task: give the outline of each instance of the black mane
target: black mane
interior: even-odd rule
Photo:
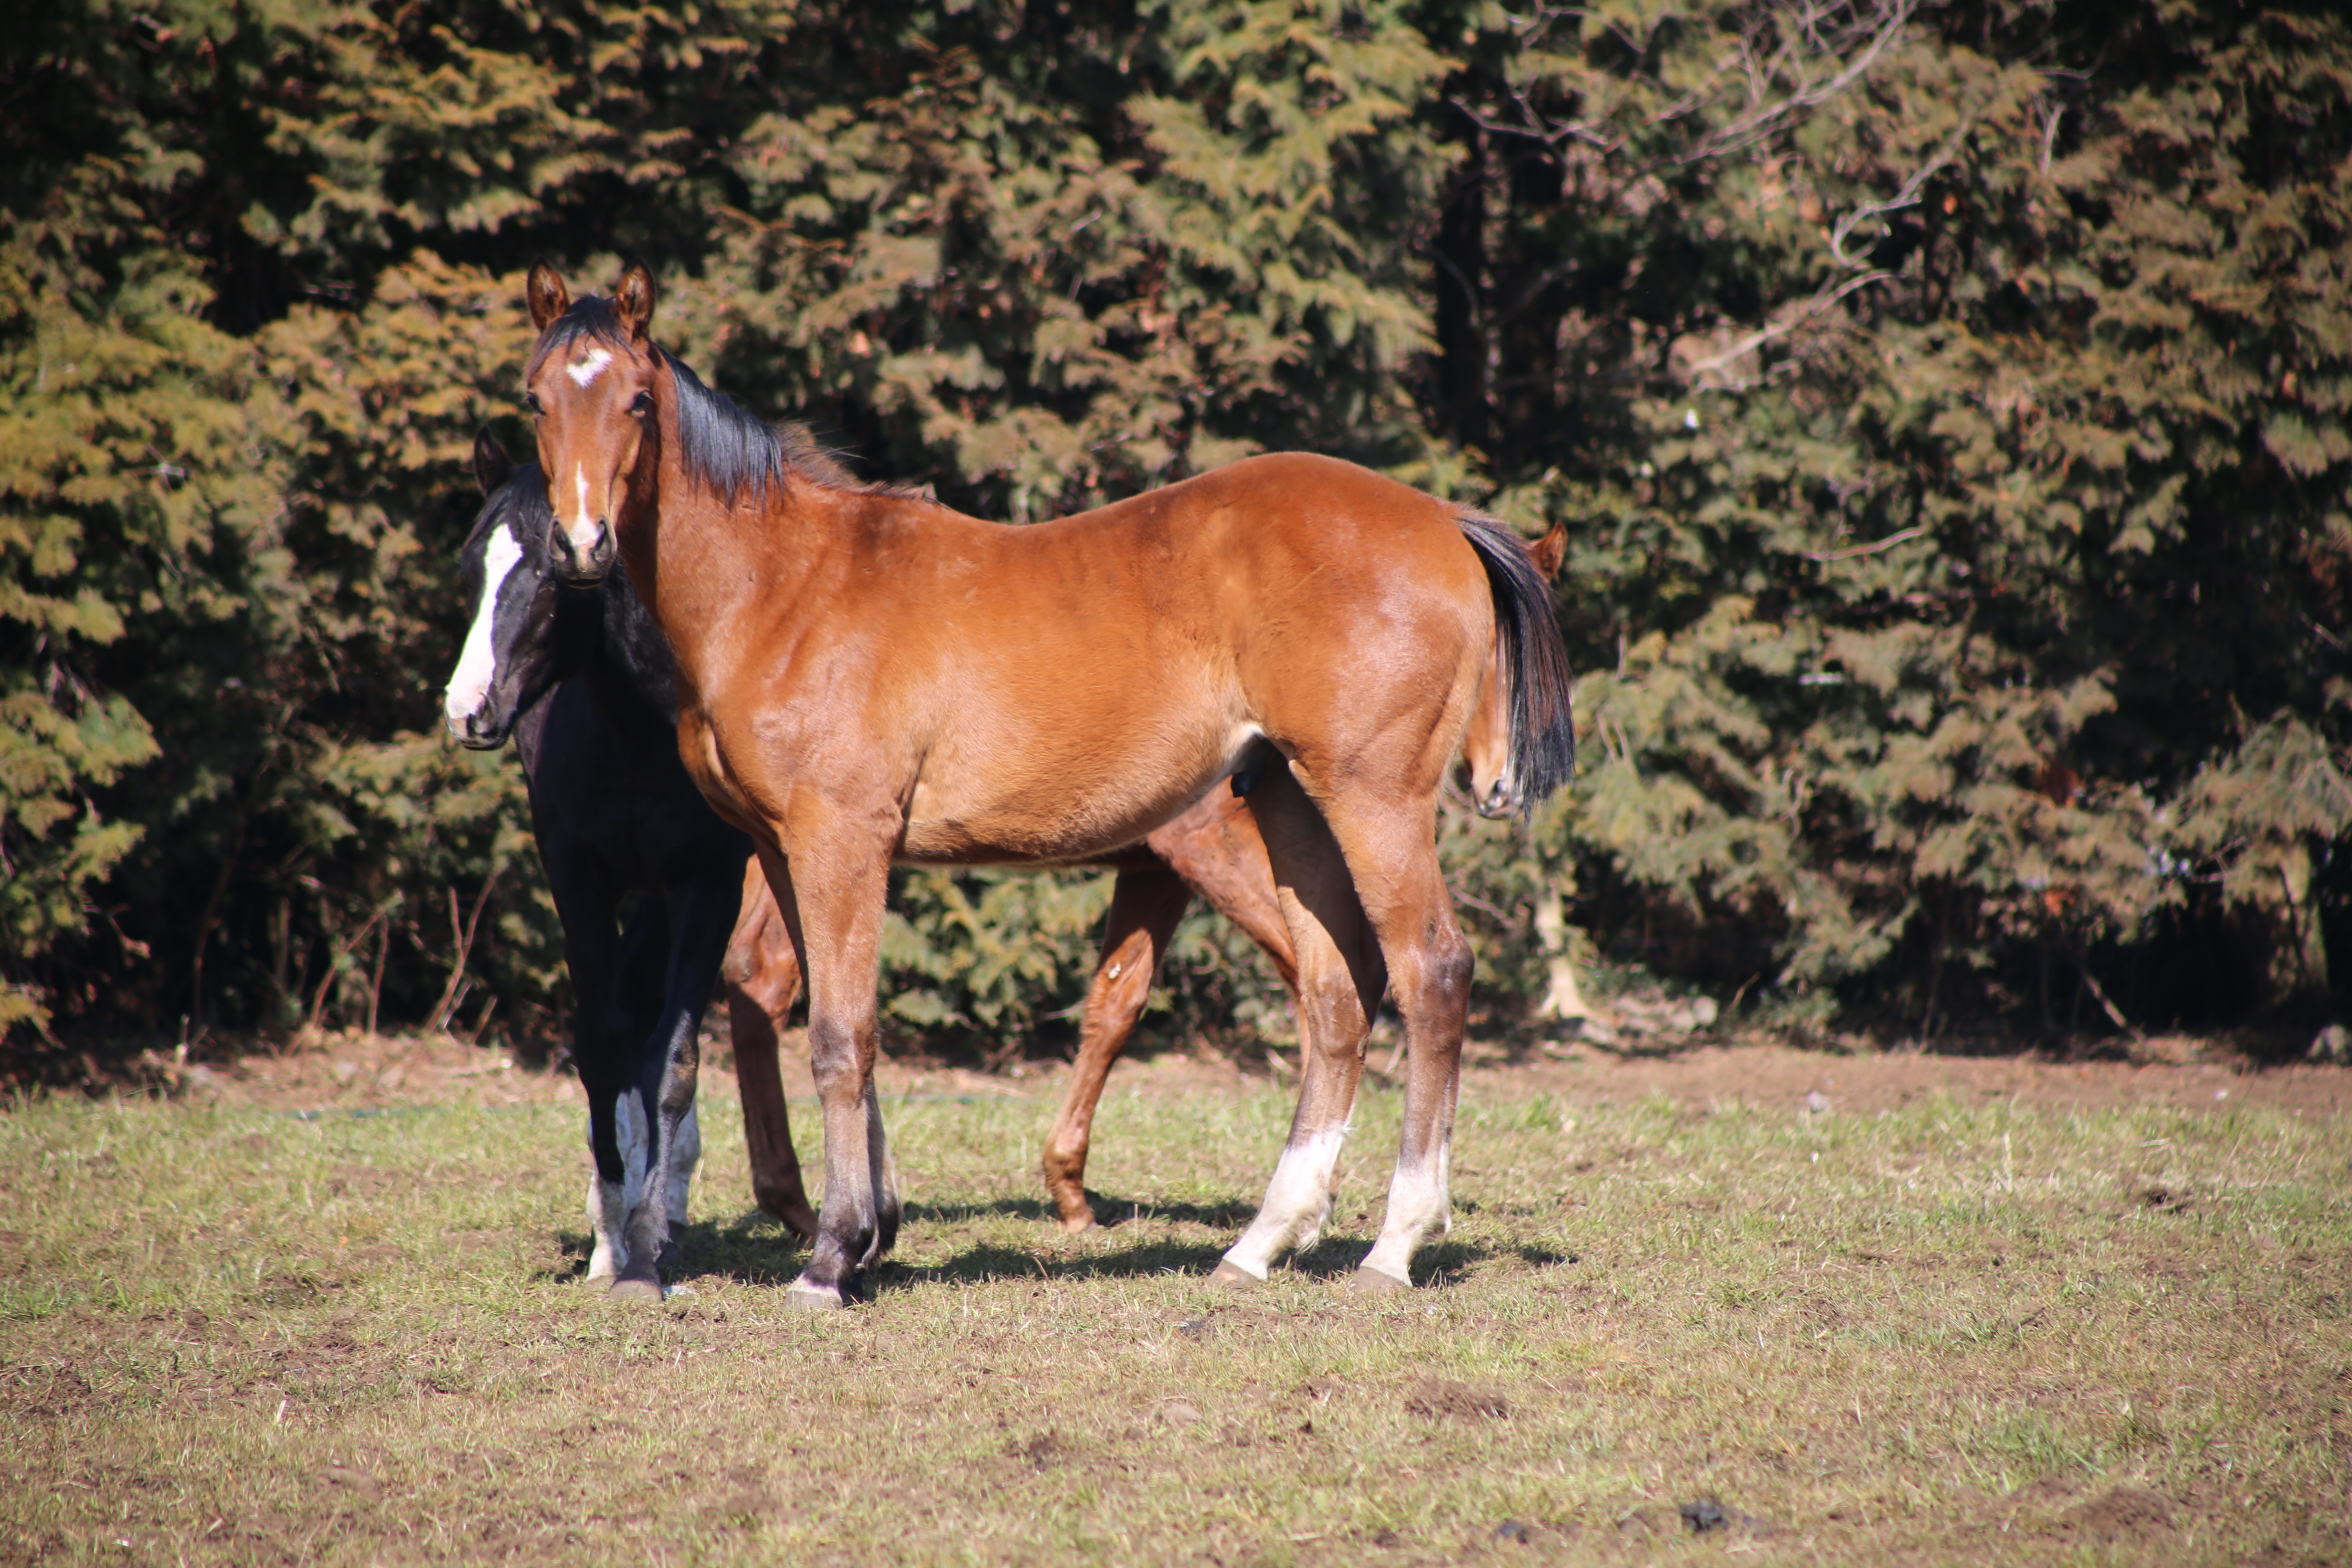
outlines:
[[[795,479],[831,489],[881,494],[917,493],[858,481],[816,442],[805,426],[793,422],[772,425],[746,409],[732,397],[708,387],[687,363],[656,344],[652,350],[673,373],[682,465],[692,480],[718,493],[731,507],[746,498],[761,502]],[[626,352],[635,346],[611,300],[597,295],[581,298],[545,329],[526,366],[525,380],[532,378],[548,357],[584,339]]]
[[[681,460],[690,479],[718,492],[731,507],[747,494],[755,501],[764,500],[771,489],[782,489],[789,476],[829,489],[864,493],[897,493],[887,487],[861,483],[823,449],[805,426],[793,421],[772,425],[742,407],[734,398],[709,388],[685,363],[665,350],[656,350],[674,375]]]
[[[674,376],[681,462],[691,479],[719,493],[732,507],[747,495],[755,502],[764,500],[772,489],[782,489],[793,467],[783,435],[729,396],[708,388],[686,363],[663,350],[656,349]]]
[[[536,562],[544,557],[547,537],[555,519],[547,497],[543,474],[535,462],[526,461],[512,465],[507,479],[487,496],[460,549],[460,560],[467,573],[476,572],[488,532],[510,517],[517,521],[516,536],[527,561]]]

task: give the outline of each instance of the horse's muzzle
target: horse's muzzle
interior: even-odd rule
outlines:
[[[461,718],[447,716],[446,722],[451,737],[467,750],[486,751],[498,749],[507,742],[512,728],[511,718],[487,714],[478,710]]]
[[[607,521],[599,519],[593,535],[584,552],[578,547],[570,530],[559,522],[551,528],[550,539],[551,560],[559,576],[573,585],[591,585],[602,581],[608,574],[617,554],[613,531]]]

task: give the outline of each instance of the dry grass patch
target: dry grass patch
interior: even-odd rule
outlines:
[[[1249,1211],[1289,1115],[1277,1091],[1111,1096],[1093,1169],[1108,1228],[1066,1238],[1048,1223],[1031,1173],[1050,1100],[923,1098],[889,1109],[911,1209],[870,1306],[814,1320],[782,1305],[800,1255],[750,1205],[731,1105],[711,1096],[681,1293],[658,1310],[609,1309],[574,1283],[586,1254],[579,1113],[551,1102],[434,1106],[310,1121],[235,1105],[35,1101],[0,1120],[0,1178],[18,1202],[0,1247],[0,1560],[220,1563],[431,1561],[1435,1563],[1767,1561],[2328,1563],[2352,1555],[2352,1122],[2252,1110],[2039,1112],[1935,1099],[1872,1117],[1496,1094],[1464,1111],[1455,1173],[1458,1223],[1408,1299],[1359,1299],[1339,1287],[1370,1237],[1396,1128],[1393,1095],[1367,1095],[1332,1236],[1250,1297],[1213,1295],[1202,1279]]]

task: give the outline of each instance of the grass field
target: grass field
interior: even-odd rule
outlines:
[[[1054,1098],[912,1094],[887,1108],[910,1197],[908,1225],[867,1307],[812,1318],[782,1304],[800,1256],[750,1205],[733,1105],[711,1092],[681,1291],[662,1307],[609,1308],[585,1290],[580,1111],[565,1103],[426,1104],[309,1117],[236,1104],[41,1099],[0,1114],[0,1561],[192,1563],[484,1561],[1356,1563],[1560,1561],[2346,1563],[2352,1553],[2352,1119],[2260,1109],[2045,1110],[1932,1096],[1880,1115],[1647,1100],[1607,1106],[1486,1082],[1466,1098],[1454,1161],[1457,1226],[1408,1299],[1357,1298],[1340,1284],[1374,1229],[1399,1109],[1393,1092],[1367,1092],[1333,1236],[1253,1295],[1213,1295],[1202,1281],[1260,1192],[1287,1120],[1288,1094],[1269,1087],[1123,1094],[1114,1080],[1090,1174],[1109,1227],[1066,1239],[1046,1224],[1032,1170]]]

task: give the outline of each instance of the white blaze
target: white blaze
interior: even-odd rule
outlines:
[[[609,351],[600,347],[592,349],[579,360],[567,367],[567,374],[583,389],[592,384],[612,361],[613,355]]]
[[[452,730],[462,730],[466,721],[478,710],[496,675],[497,655],[494,645],[495,617],[501,589],[524,553],[509,525],[502,525],[493,531],[486,552],[482,597],[460,654],[461,658],[446,689],[445,710]]]
[[[583,538],[593,539],[595,525],[590,510],[589,497],[589,482],[583,464],[575,464],[576,511],[572,535],[576,546]]]

